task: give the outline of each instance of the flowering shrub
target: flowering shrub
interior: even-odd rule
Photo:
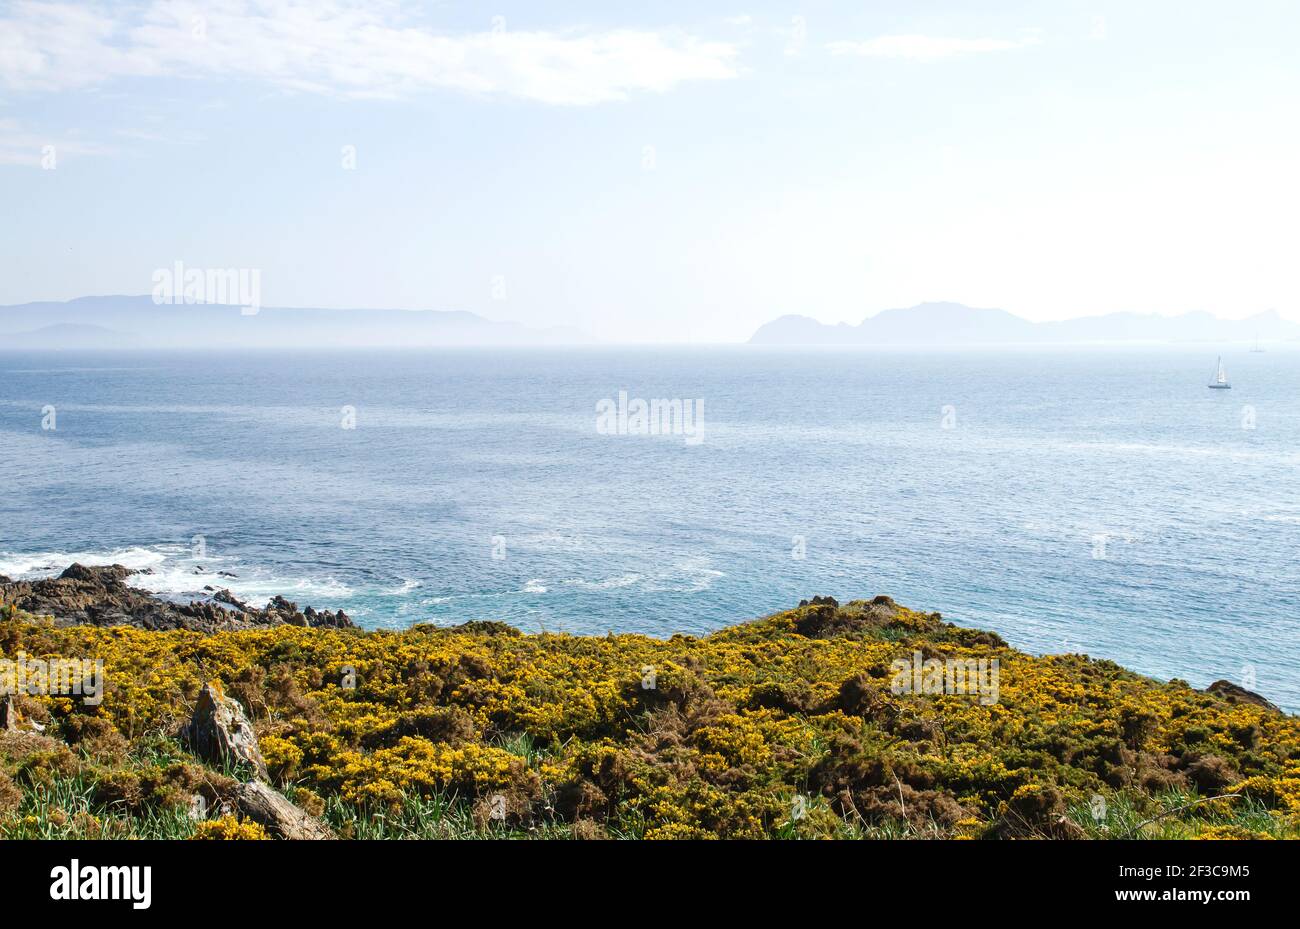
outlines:
[[[194,834],[191,838],[197,840],[264,840],[269,838],[265,830],[261,825],[248,821],[241,822],[230,816],[225,816],[217,819],[203,821],[197,824]]]
[[[117,627],[65,627],[21,614],[0,620],[0,655],[87,656],[105,661],[105,699],[94,708],[66,698],[20,698],[32,718],[48,719],[44,735],[0,737],[0,835],[25,808],[17,793],[79,776],[115,815],[178,806],[195,793],[220,798],[222,776],[186,759],[175,737],[204,681],[217,678],[246,707],[276,785],[330,812],[410,809],[420,799],[452,798],[481,824],[523,828],[554,822],[577,833],[668,838],[856,835],[1027,836],[1065,837],[1079,833],[1073,810],[1099,792],[1154,816],[1166,791],[1235,792],[1264,809],[1273,834],[1294,836],[1300,827],[1300,720],[1253,705],[1230,703],[1176,681],[1162,684],[1083,655],[1033,657],[1008,648],[999,638],[880,600],[845,604],[815,603],[701,637],[526,635],[500,624],[367,632],[286,626],[214,635]],[[895,693],[890,664],[916,652],[944,659],[999,659],[1000,685],[996,703],[961,695]],[[197,824],[196,837],[254,837],[251,824],[218,819]],[[1223,815],[1207,805],[1179,815],[1185,819]],[[159,743],[175,754],[171,768],[156,759]]]

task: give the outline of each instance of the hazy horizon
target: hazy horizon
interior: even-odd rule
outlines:
[[[67,301],[0,306],[0,351],[159,349],[338,349],[554,346],[722,346],[731,345],[943,348],[947,347],[1180,345],[1300,342],[1300,327],[1269,311],[1238,321],[1199,312],[1171,315],[1115,313],[1036,323],[997,308],[977,308],[949,302],[931,302],[877,312],[856,323],[824,324],[807,315],[791,314],[773,318],[741,340],[682,343],[645,330],[636,339],[600,340],[574,326],[538,328],[458,310],[373,308],[262,307],[257,287],[243,287],[233,278],[226,288],[229,301],[215,304],[188,300],[183,294],[89,295]],[[203,282],[202,287],[218,289],[216,284]]]

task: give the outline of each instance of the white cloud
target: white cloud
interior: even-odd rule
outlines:
[[[840,41],[828,43],[827,48],[833,54],[896,58],[927,62],[960,55],[1005,51],[1039,44],[1039,36],[1033,32],[1029,32],[1016,39],[939,37],[916,34],[883,36],[863,41]]]
[[[688,81],[734,78],[734,46],[677,32],[622,30],[595,32],[512,31],[500,28],[465,34],[442,34],[411,20],[393,3],[334,0],[304,4],[255,0],[218,0],[206,3],[155,0],[144,6],[117,7],[17,0],[0,21],[0,85],[17,90],[54,91],[93,86],[123,77],[208,77],[264,81],[284,89],[358,97],[397,97],[437,89],[513,97],[554,104],[582,105],[625,99],[635,92],[662,92]]]

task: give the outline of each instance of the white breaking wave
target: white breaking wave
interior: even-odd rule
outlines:
[[[707,590],[717,578],[724,576],[724,572],[706,567],[694,560],[689,560],[677,564],[665,570],[648,574],[628,573],[601,580],[590,581],[579,578],[568,579],[564,583],[569,586],[591,591],[619,589],[634,586],[645,592],[701,592]]]
[[[236,557],[209,552],[197,559],[188,546],[175,544],[156,546],[135,546],[89,551],[0,552],[0,574],[23,581],[56,576],[73,563],[95,566],[120,564],[139,572],[126,580],[130,586],[174,602],[204,601],[223,588],[253,608],[263,607],[277,594],[305,606],[344,608],[357,615],[365,615],[369,599],[377,597],[411,601],[408,608],[434,607],[460,600],[473,601],[523,594],[536,596],[549,593],[553,585],[541,578],[532,578],[515,590],[482,591],[456,595],[411,596],[425,584],[412,578],[402,578],[400,584],[357,590],[333,576],[315,577],[287,576],[256,566],[249,566]],[[653,571],[624,573],[598,579],[570,578],[560,582],[565,587],[590,592],[615,591],[630,588],[646,592],[703,592],[725,573],[706,566],[703,559],[686,559]]]
[[[613,589],[631,586],[642,579],[642,575],[635,573],[630,573],[598,581],[589,581],[579,578],[569,579],[564,582],[568,585],[586,590],[598,590]]]
[[[137,570],[153,568],[166,560],[167,556],[164,552],[143,547],[132,547],[103,552],[54,552],[20,553],[0,552],[0,574],[16,579],[28,580],[56,576],[73,563],[79,563],[89,566],[102,566],[118,564]]]
[[[117,564],[142,572],[126,579],[129,586],[164,598],[181,602],[206,598],[217,590],[228,589],[236,597],[254,607],[265,606],[273,596],[281,595],[306,605],[316,605],[312,601],[337,600],[352,597],[353,589],[332,577],[318,578],[284,577],[242,565],[237,559],[210,554],[200,559],[193,558],[189,549],[183,546],[135,547],[101,551],[17,553],[0,552],[0,574],[16,579],[31,580],[56,576],[74,562],[93,567]]]
[[[695,565],[685,564],[679,566],[676,571],[662,573],[646,580],[643,589],[647,592],[673,592],[698,593],[708,590],[716,579],[724,576],[724,572]]]
[[[349,586],[331,577],[319,579],[291,579],[262,574],[248,576],[238,571],[231,572],[234,576],[213,571],[179,566],[131,577],[128,582],[132,586],[160,596],[179,599],[200,598],[213,592],[204,588],[228,589],[239,599],[255,607],[265,606],[273,596],[279,595],[303,605],[315,605],[313,601],[336,600],[350,597],[354,593]]]

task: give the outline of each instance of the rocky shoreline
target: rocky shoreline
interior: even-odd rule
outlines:
[[[139,571],[117,564],[106,566],[85,566],[75,562],[57,577],[34,580],[13,580],[0,574],[0,602],[32,615],[53,617],[57,625],[128,626],[153,630],[183,629],[206,633],[287,625],[316,628],[356,628],[344,611],[318,611],[309,606],[300,610],[297,604],[277,595],[263,608],[255,608],[239,600],[228,589],[212,590],[211,600],[177,604],[128,585],[128,579],[135,575],[152,573],[147,569]]]
[[[253,607],[235,597],[229,589],[211,589],[210,600],[176,603],[127,585],[127,579],[135,575],[152,573],[150,569],[132,569],[122,565],[86,566],[75,562],[56,577],[26,581],[0,576],[0,603],[33,615],[51,617],[57,626],[127,626],[158,631],[180,629],[205,633],[285,626],[310,628],[349,629],[358,628],[345,611],[318,611],[309,605],[300,610],[297,604],[277,594],[262,608]],[[1232,703],[1248,704],[1281,714],[1282,710],[1264,697],[1227,680],[1216,680],[1203,691]],[[800,602],[799,607],[838,603],[832,598],[814,597]],[[991,644],[1005,645],[997,635],[984,632]]]

